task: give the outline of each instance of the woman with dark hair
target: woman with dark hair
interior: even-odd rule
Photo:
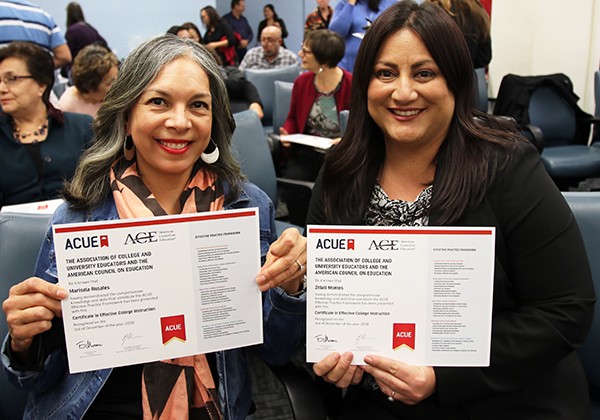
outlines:
[[[434,4],[402,1],[385,10],[368,30],[358,53],[353,79],[350,117],[343,139],[325,160],[323,171],[314,188],[307,223],[382,226],[494,226],[496,233],[490,365],[485,367],[414,366],[372,353],[359,362],[351,352],[332,353],[312,367],[317,375],[341,388],[348,387],[338,419],[582,419],[591,416],[586,378],[575,350],[588,335],[594,309],[595,296],[586,254],[576,222],[563,197],[545,171],[536,149],[519,135],[513,124],[475,110],[472,104],[473,67],[463,35],[450,16]]]
[[[492,56],[489,16],[479,0],[427,0],[439,5],[454,19],[463,33],[475,68],[479,68],[487,66],[491,60]]]
[[[34,44],[27,42],[14,42],[0,49],[0,168],[0,206],[39,201],[57,198],[65,180],[73,176],[79,156],[92,140],[91,116],[61,112],[52,106],[49,99],[54,82],[54,66],[50,54]]]
[[[282,253],[278,243],[269,249],[276,236],[273,206],[266,194],[245,180],[230,148],[235,124],[219,68],[207,50],[198,43],[168,34],[148,40],[128,55],[96,118],[94,143],[83,156],[74,176],[65,189],[66,202],[54,214],[51,224],[139,218],[230,209],[258,208],[261,261],[268,259],[277,279],[267,284],[257,278],[259,288],[264,292],[263,344],[253,348],[272,365],[285,363],[304,339],[305,294],[302,288],[304,257],[292,247]],[[58,279],[52,228],[48,228],[32,277],[13,286],[3,308],[6,313],[9,333],[2,350],[3,367],[18,386],[30,391],[24,419],[54,418],[219,419],[244,420],[252,408],[250,377],[246,363],[246,349],[237,348],[147,363],[69,374],[60,301],[68,297],[64,278]],[[279,241],[285,242],[289,234],[286,230]]]
[[[263,29],[268,26],[276,26],[280,28],[282,33],[282,38],[283,40],[288,37],[288,32],[284,21],[278,15],[275,10],[274,6],[272,4],[268,4],[263,7],[263,12],[265,19],[259,22],[257,34],[257,39],[261,40],[261,34]],[[284,41],[282,41],[282,47],[287,48]]]
[[[299,54],[302,68],[306,70],[294,82],[289,113],[284,124],[279,130],[282,135],[301,133],[339,140],[341,134],[339,118],[339,111],[349,109],[352,80],[352,74],[337,66],[344,54],[344,42],[339,34],[326,29],[307,32]],[[289,147],[286,171],[286,178],[310,181],[315,180],[324,160],[324,151],[303,145],[283,143]],[[306,196],[304,190],[291,187],[285,191],[291,223],[302,226],[305,222],[310,196]]]
[[[88,45],[93,44],[100,45],[108,49],[108,45],[106,41],[98,32],[95,28],[85,21],[84,15],[81,6],[76,2],[70,2],[66,8],[67,14],[66,29],[65,37],[74,61],[79,51]]]
[[[219,55],[224,65],[237,65],[237,55],[235,48],[239,42],[234,32],[227,22],[221,18],[215,8],[211,6],[207,6],[201,9],[201,19],[206,29],[203,39],[203,43],[208,47],[216,51]]]
[[[202,39],[200,31],[198,27],[192,22],[184,22],[179,28],[180,32],[182,30],[187,30],[189,35],[188,37],[193,40],[200,43],[202,42]],[[177,34],[175,34],[179,36],[181,35]]]
[[[341,68],[350,72],[353,71],[356,55],[365,32],[371,24],[384,10],[397,2],[397,0],[339,0],[335,6],[333,16],[329,25],[329,29],[340,34],[344,39],[346,47],[344,56],[340,63]]]

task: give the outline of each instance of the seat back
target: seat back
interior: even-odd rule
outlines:
[[[574,214],[580,229],[584,242],[590,265],[596,293],[600,295],[600,249],[600,192],[563,192],[564,196]],[[589,384],[595,395],[600,395],[600,359],[599,355],[600,343],[600,305],[596,304],[593,322],[590,333],[586,341],[578,351],[583,364]],[[600,401],[595,401],[596,405],[600,405]]]
[[[342,135],[343,135],[346,129],[348,121],[349,115],[349,110],[343,110],[339,112],[339,119],[340,131]]]
[[[236,128],[233,134],[233,146],[234,152],[241,166],[242,173],[247,176],[248,180],[255,184],[267,194],[271,199],[273,203],[277,203],[277,185],[275,169],[271,156],[267,141],[261,122],[256,113],[252,111],[242,111],[233,115],[236,123]]]
[[[272,69],[244,69],[244,74],[247,80],[253,83],[259,92],[263,106],[264,116],[262,122],[262,126],[271,126],[273,122],[273,116],[275,92],[275,88],[274,83],[276,80],[289,82],[293,83],[300,73],[300,67],[296,65]]]
[[[555,89],[552,85],[541,85],[535,89],[530,98],[529,109],[529,115],[531,124],[540,128],[543,134],[544,142],[544,148],[573,144],[576,136],[576,115],[575,110]]]
[[[292,95],[293,83],[278,80],[274,82],[274,98],[273,119],[272,124],[274,133],[279,134],[279,128],[283,126],[289,112]]]
[[[33,274],[38,252],[43,240],[45,231],[51,218],[51,214],[40,214],[10,213],[0,213],[0,300],[4,301],[7,297],[11,286],[29,277]],[[5,420],[21,419],[27,395],[25,392],[19,390],[9,382],[4,372],[0,372],[0,418]],[[4,338],[8,331],[5,317],[3,313],[0,317],[0,337]]]
[[[480,111],[486,113],[488,112],[488,85],[487,81],[485,68],[474,68],[474,74],[475,88],[474,86],[475,94],[475,108]]]

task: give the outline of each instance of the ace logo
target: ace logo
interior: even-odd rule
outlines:
[[[157,231],[149,231],[147,232],[139,232],[135,234],[128,234],[125,241],[124,245],[137,244],[144,244],[158,241],[157,236]]]
[[[405,346],[413,350],[415,349],[415,340],[416,324],[412,323],[393,323],[393,350],[398,350],[400,347]]]

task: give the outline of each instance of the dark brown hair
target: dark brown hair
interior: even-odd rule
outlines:
[[[455,97],[455,109],[447,135],[435,158],[436,171],[430,213],[435,213],[440,224],[449,223],[458,219],[466,209],[480,202],[493,180],[497,171],[507,162],[512,148],[521,138],[508,124],[473,109],[473,70],[468,50],[462,33],[450,16],[435,4],[425,3],[419,5],[412,1],[406,0],[387,8],[376,20],[366,33],[359,49],[353,74],[353,84],[351,100],[351,110],[346,130],[342,140],[326,159],[323,172],[324,203],[326,218],[329,223],[361,224],[368,205],[373,187],[385,158],[385,146],[382,132],[372,119],[367,108],[368,88],[380,47],[386,39],[401,30],[408,29],[414,32],[423,42],[445,78],[448,88]]]
[[[34,44],[29,42],[15,41],[0,49],[0,62],[11,57],[20,59],[24,61],[30,74],[36,82],[47,86],[42,96],[42,100],[48,108],[50,105],[50,94],[54,84],[55,79],[54,74],[54,65],[52,57],[49,52]]]
[[[304,40],[306,46],[310,48],[316,60],[320,64],[326,65],[329,67],[336,67],[343,57],[345,52],[345,44],[343,38],[337,33],[327,29],[323,29],[312,31],[307,33]]]

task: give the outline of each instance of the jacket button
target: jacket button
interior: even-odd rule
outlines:
[[[52,158],[50,156],[46,156],[45,155],[44,160],[46,163],[50,163],[52,162]]]

